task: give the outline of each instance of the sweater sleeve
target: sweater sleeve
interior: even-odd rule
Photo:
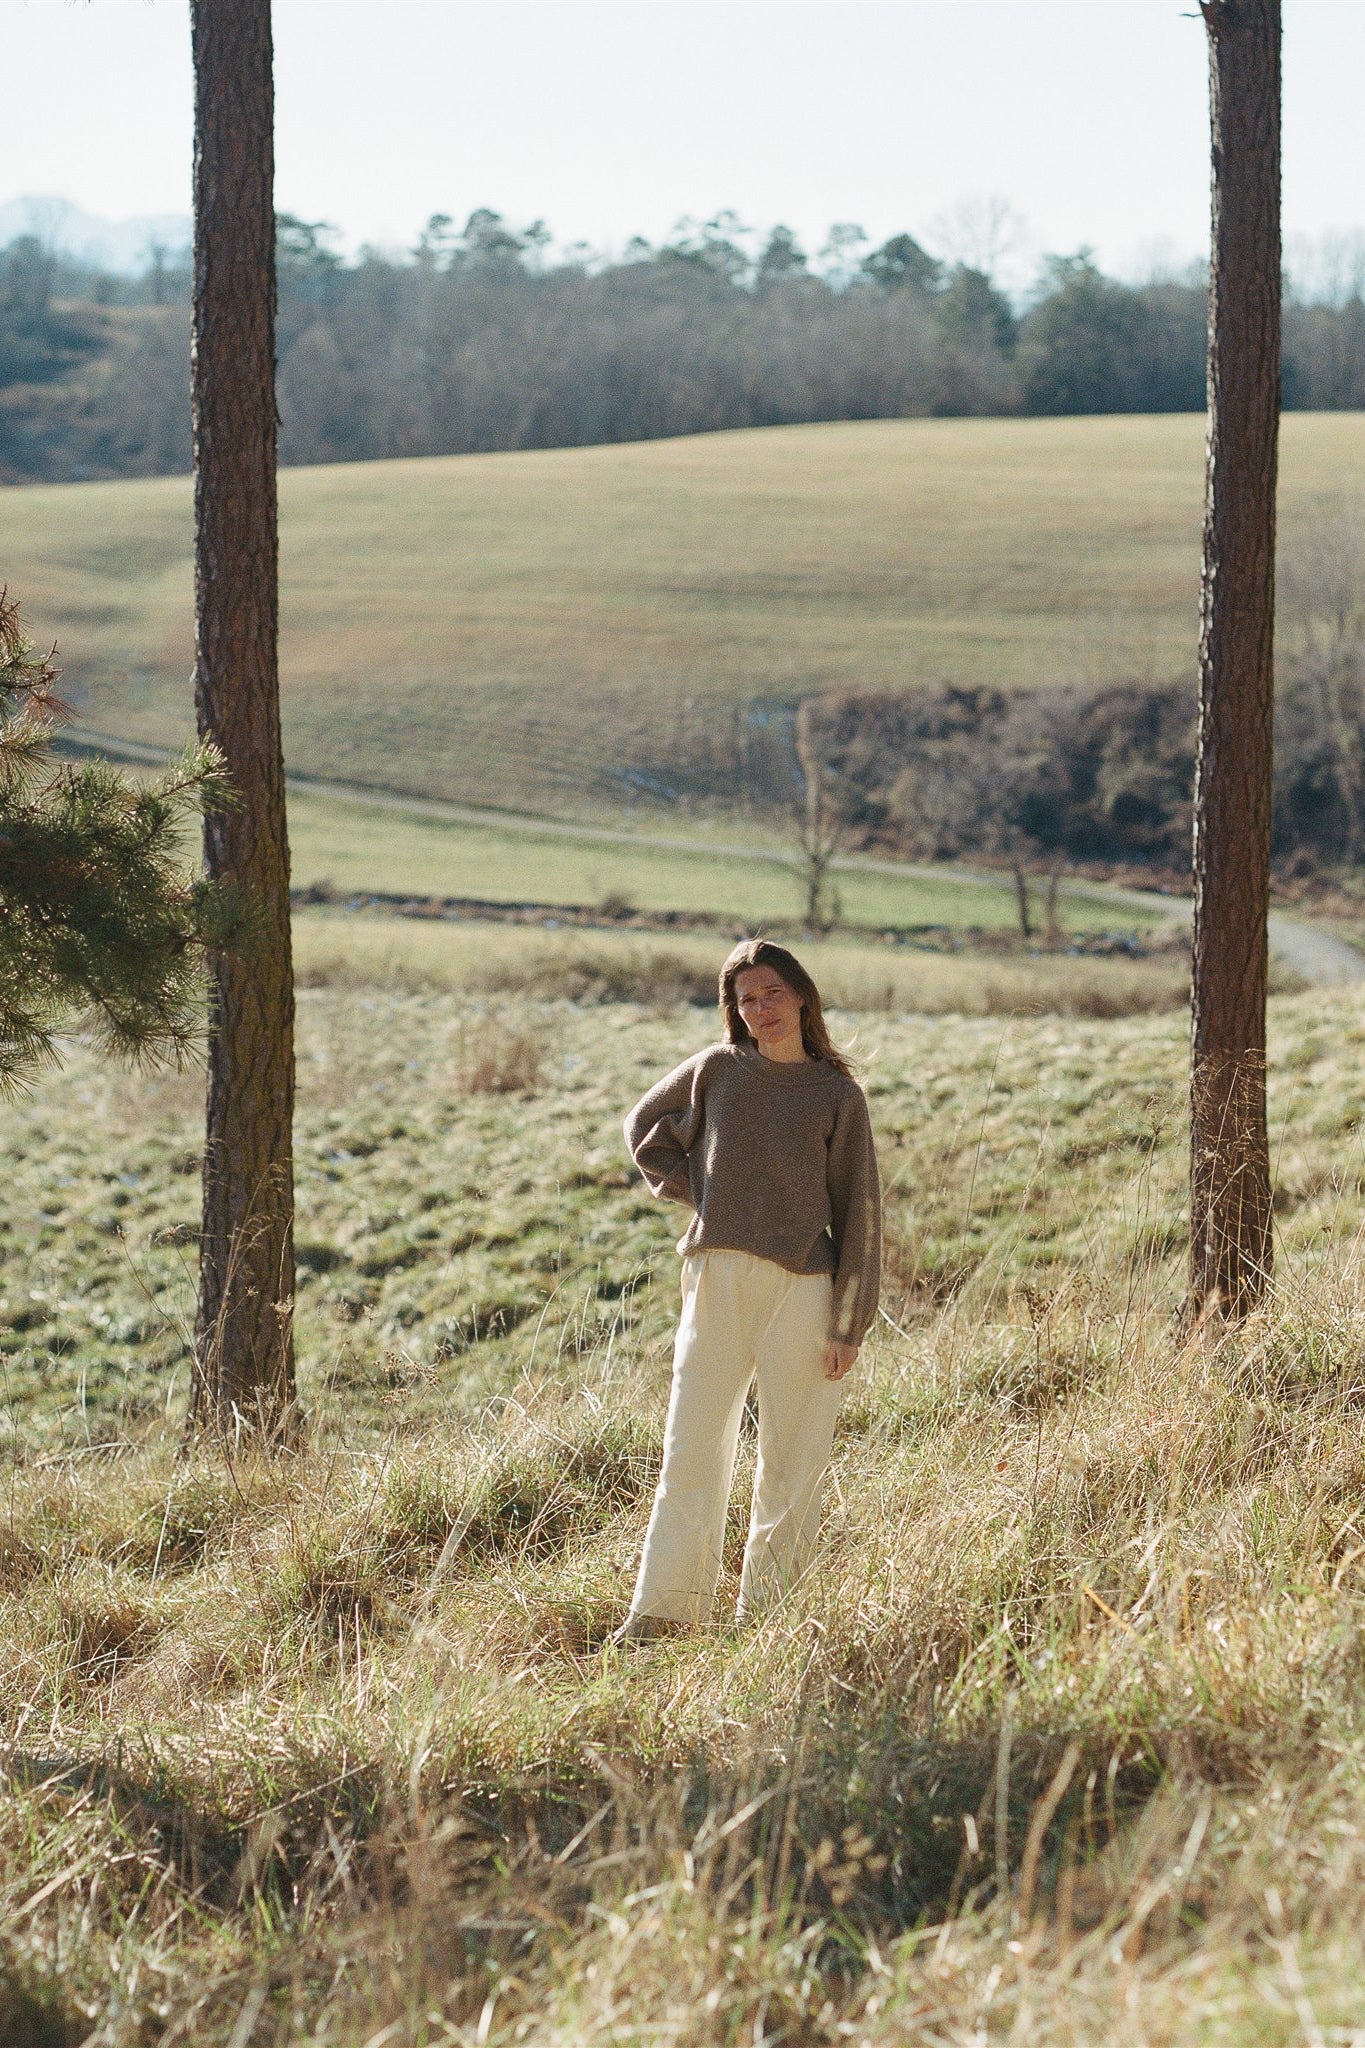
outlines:
[[[834,1283],[834,1337],[841,1342],[859,1345],[874,1319],[879,1299],[881,1272],[881,1194],[871,1123],[863,1090],[855,1084],[842,1096],[828,1150],[828,1188],[837,1265]]]
[[[627,1145],[653,1195],[694,1205],[688,1156],[701,1131],[704,1107],[701,1088],[700,1057],[694,1057],[673,1070],[647,1092],[628,1114],[623,1124]]]

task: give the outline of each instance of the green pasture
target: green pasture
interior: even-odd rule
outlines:
[[[556,1328],[594,1274],[617,1287],[672,1244],[671,1219],[624,1168],[619,1118],[650,1076],[719,1035],[713,993],[723,940],[707,934],[574,933],[496,924],[445,924],[312,908],[297,915],[299,1347],[311,1399],[339,1372],[369,1401],[386,1351],[430,1362],[447,1339],[462,1402],[501,1368],[502,1344],[485,1354],[474,1337],[500,1320],[528,1336],[542,1310]],[[3,1111],[8,1182],[0,1191],[0,1460],[13,1448],[13,1430],[80,1441],[129,1402],[142,1421],[179,1409],[192,1324],[204,1085],[201,1072],[124,1072],[73,1040],[63,1069]],[[984,1101],[1001,1108],[996,1170],[1013,1174],[1035,1127],[1080,1118],[1094,1139],[1101,1183],[1127,1156],[1102,1140],[1114,1117],[1105,1058],[1125,1066],[1124,1087],[1138,1100],[1173,1087],[1183,1033],[1180,962],[935,956],[839,938],[801,947],[829,1001],[834,1033],[865,1067],[884,1122],[886,1073],[898,1076],[895,1123],[911,1152],[885,1161],[902,1237],[942,1234],[932,1259],[947,1258],[961,1176],[939,1187],[938,1148],[949,1141],[967,1171]],[[991,1073],[1003,1046],[1016,1064]]]
[[[1194,657],[1204,428],[1201,417],[908,421],[807,426],[589,449],[498,454],[288,471],[281,478],[283,665],[288,754],[296,769],[486,804],[594,811],[620,798],[620,770],[665,771],[677,753],[728,744],[743,709],[842,686],[900,687],[945,679],[1012,686],[1188,673]],[[190,480],[184,478],[0,490],[0,562],[37,638],[58,640],[71,696],[91,727],[174,744],[189,732],[192,635]],[[1280,523],[1290,538],[1312,500],[1355,491],[1365,458],[1365,415],[1291,415],[1284,420]]]
[[[493,901],[596,906],[616,897],[644,912],[712,913],[748,926],[797,924],[805,895],[794,861],[762,856],[777,851],[770,838],[751,857],[699,839],[695,849],[626,838],[568,836],[530,820],[490,818],[477,824],[414,816],[304,790],[289,799],[293,881],[301,888],[327,883],[340,892],[387,891],[469,896]],[[849,868],[836,875],[844,922],[855,928],[938,926],[1010,931],[1017,917],[1012,884],[941,874]],[[1132,930],[1152,917],[1079,892],[1062,894],[1063,923],[1075,931]]]

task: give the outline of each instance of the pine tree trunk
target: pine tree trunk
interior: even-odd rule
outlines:
[[[1209,405],[1200,638],[1200,719],[1195,801],[1190,1276],[1192,1310],[1241,1317],[1263,1296],[1273,1268],[1265,1087],[1265,1033],[1272,754],[1275,511],[1280,384],[1280,0],[1204,0],[1209,45],[1213,184],[1209,328]]]
[[[289,866],[278,690],[272,38],[270,0],[191,0],[191,29],[195,84],[195,220],[192,378],[195,466],[196,703],[199,731],[222,747],[239,802],[205,821],[205,858],[210,876],[239,886],[249,907],[248,936],[240,949],[216,956],[212,966],[208,1092],[193,1425],[287,1433],[295,1420],[293,1352],[293,994],[289,904]]]

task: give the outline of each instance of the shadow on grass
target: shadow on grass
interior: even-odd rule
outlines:
[[[678,1916],[679,1939],[690,1924],[797,1939],[831,1998],[841,1998],[867,1971],[869,1953],[906,1933],[999,1904],[1015,1912],[1022,1878],[1032,1904],[1050,1914],[1061,1881],[1072,1927],[1096,1926],[1113,1907],[1113,1884],[1075,1881],[1140,1820],[1167,1775],[1154,1757],[1072,1749],[1053,1734],[1004,1726],[964,1739],[909,1733],[891,1708],[878,1723],[800,1727],[743,1766],[697,1756],[672,1768],[645,1769],[628,1755],[585,1745],[580,1768],[478,1778],[467,1762],[457,1784],[429,1765],[430,1783],[365,1764],[322,1782],[302,1769],[269,1785],[272,1804],[237,1814],[193,1781],[132,1774],[107,1761],[16,1755],[4,1765],[10,1782],[56,1824],[61,1810],[106,1803],[109,1831],[142,1869],[163,1872],[165,1912],[189,1912],[245,1953],[267,1923],[276,1931],[257,1973],[297,2012],[322,2001],[336,1958],[378,1942],[389,1959],[389,1979],[363,1987],[367,2025],[421,1980],[448,2014],[475,2023],[492,1983],[554,1968],[607,1917],[652,1897]],[[0,1986],[29,2030],[0,2035],[0,2047],[64,2048],[85,2036],[70,1987],[0,1944]]]

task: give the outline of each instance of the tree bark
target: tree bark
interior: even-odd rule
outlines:
[[[205,858],[209,876],[240,889],[245,912],[243,945],[215,955],[211,967],[209,1061],[195,1382],[190,1425],[287,1434],[296,1416],[293,1353],[293,993],[289,901],[289,864],[279,706],[275,360],[275,225],[273,201],[273,62],[270,0],[191,0],[191,31],[195,86],[194,291],[191,369],[195,472],[196,703],[199,732],[222,748],[239,801],[205,820]]]
[[[1194,937],[1192,1013],[1190,1282],[1192,1311],[1241,1318],[1262,1298],[1272,1276],[1272,1232],[1265,1087],[1267,932],[1271,814],[1275,512],[1280,385],[1280,0],[1204,0],[1210,64],[1212,208],[1208,370],[1208,433],[1200,631],[1200,715],[1194,822]]]

